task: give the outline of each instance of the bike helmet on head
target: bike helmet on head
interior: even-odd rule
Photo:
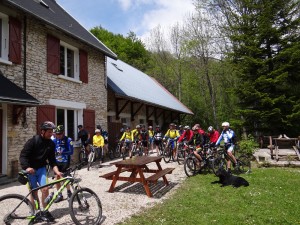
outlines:
[[[212,132],[213,131],[213,127],[211,126],[208,127],[208,132]]]
[[[147,127],[150,129],[152,129],[152,126]]]
[[[185,126],[184,129],[186,130],[190,130],[190,127],[189,126]]]
[[[179,125],[179,128],[183,128],[183,125]]]
[[[136,129],[138,129],[142,127],[140,125],[136,125]]]
[[[96,129],[95,132],[96,133],[101,133],[100,129]]]
[[[160,128],[160,125],[156,125],[156,128]]]
[[[53,122],[49,121],[45,121],[41,126],[41,130],[51,130],[52,128],[52,130],[56,128],[56,127]]]
[[[55,133],[60,134],[58,133],[63,133],[64,131],[64,126],[62,125],[58,125],[56,129],[55,128]]]
[[[222,127],[226,126],[224,127],[229,127],[230,126],[229,122],[223,122],[222,125]]]
[[[169,127],[170,126],[176,126],[175,123],[170,123]]]

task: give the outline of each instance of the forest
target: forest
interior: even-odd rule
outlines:
[[[97,38],[118,55],[119,59],[133,66],[156,79],[176,97],[194,112],[194,116],[184,116],[182,123],[188,125],[199,123],[205,129],[209,126],[213,126],[218,129],[223,121],[228,121],[233,129],[240,135],[246,136],[250,134],[256,137],[263,135],[274,135],[285,134],[290,137],[296,137],[300,135],[300,26],[300,0],[232,0],[228,1],[218,0],[194,0],[196,12],[187,16],[182,24],[175,24],[166,31],[159,26],[152,30],[148,40],[141,41],[132,30],[125,36],[113,33],[100,26],[95,27],[90,30]]]

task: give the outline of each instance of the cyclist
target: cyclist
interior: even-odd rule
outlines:
[[[132,138],[131,138],[132,140],[132,144],[133,142],[132,148],[137,145],[139,141],[139,137],[141,128],[141,125],[137,125],[136,128],[137,129],[132,130],[131,135],[132,133]],[[131,153],[132,153],[132,149],[130,149],[130,157],[132,156]]]
[[[177,143],[179,143],[183,141],[188,141],[186,142],[190,141],[190,140],[193,136],[193,132],[191,130],[189,126],[185,126],[184,129],[184,131],[182,135],[180,135],[180,136]]]
[[[58,167],[61,172],[66,172],[67,170],[70,166],[71,155],[73,154],[73,146],[72,139],[64,135],[64,126],[59,124],[55,130],[55,137],[57,137],[53,139],[53,141],[55,145],[55,150],[56,162]],[[71,192],[70,185],[69,185],[65,188],[67,188],[67,194],[68,200],[69,200],[72,194]],[[63,195],[59,194],[55,201],[55,203],[59,202],[63,200]],[[56,183],[56,188],[58,191],[61,186],[61,183]],[[57,175],[56,176],[57,180],[62,178],[61,176]]]
[[[100,125],[98,125],[97,124],[96,129],[99,129],[101,133],[101,135],[104,139],[104,145],[103,149],[104,151],[104,155],[106,155],[108,151],[108,132],[106,130],[102,129]]]
[[[168,131],[166,132],[163,139],[165,141],[168,137],[169,144],[171,144],[171,146],[173,154],[174,160],[176,157],[176,142],[177,140],[180,136],[178,130],[176,130],[176,125],[174,123],[170,123]]]
[[[101,151],[99,151],[100,153],[100,163],[103,163],[104,161],[104,156],[103,152],[104,140],[103,135],[102,137],[100,129],[96,129],[95,131],[95,135],[93,137],[93,146]]]
[[[197,148],[196,149],[194,152],[195,157],[200,161],[198,162],[197,163],[197,167],[200,168],[200,163],[202,160],[201,154],[202,148],[201,148],[203,144],[203,135],[200,133],[199,133],[198,129],[195,128],[198,128],[194,126],[192,129],[193,135],[191,139],[190,139],[188,143],[189,145],[193,145]]]
[[[192,127],[197,130],[199,134],[200,133],[201,134],[203,138],[203,143],[202,144],[203,146],[206,142],[206,136],[205,131],[201,128],[200,124],[196,124]]]
[[[148,155],[148,150],[149,136],[149,132],[145,129],[145,125],[141,125],[141,129],[139,135],[139,140],[143,146],[145,151],[144,154],[147,155]]]
[[[179,125],[179,130],[178,130],[180,137],[184,132],[184,126],[183,125]]]
[[[162,142],[163,136],[159,125],[156,125],[156,130],[154,132],[153,138],[157,154],[158,155],[159,155],[159,151],[158,146],[162,144]]]
[[[216,143],[216,146],[220,145],[220,143],[223,139],[225,149],[227,152],[228,156],[232,158],[236,166],[238,166],[237,163],[237,161],[234,155],[233,156],[234,145],[234,141],[235,135],[234,131],[229,128],[230,126],[229,122],[223,122],[222,125],[223,130]],[[231,164],[231,160],[229,159],[227,159],[227,165],[228,171],[230,174],[231,170],[230,168]]]
[[[56,175],[63,176],[56,164],[55,153],[55,145],[51,138],[53,131],[56,127],[51,121],[46,121],[40,126],[41,131],[40,135],[37,135],[28,140],[25,144],[20,154],[20,158],[19,158],[22,169],[27,171],[29,174],[29,181],[33,189],[34,188],[47,184],[46,167],[48,161],[53,170]],[[48,205],[45,201],[46,197],[49,195],[49,188],[47,187],[42,189],[42,204],[44,208]],[[43,211],[42,217],[46,220],[52,222],[55,220],[49,211]],[[38,200],[38,194],[36,191],[32,193]],[[31,195],[31,200],[34,206],[33,199]]]
[[[124,141],[123,140],[125,141],[125,145],[122,146],[122,152],[124,153],[125,148],[126,149],[131,149],[132,138],[132,134],[130,130],[130,129],[129,125],[128,127],[126,127],[124,132],[123,133],[122,137],[120,138],[120,142]],[[126,154],[124,154],[123,155],[123,159],[125,159],[124,155]]]
[[[150,149],[152,152],[153,150],[153,138],[154,134],[153,127],[152,126],[148,126],[149,139]]]
[[[87,147],[90,137],[90,133],[86,130],[84,129],[82,125],[78,125],[79,132],[78,133],[78,137],[77,142],[80,139],[83,146]]]
[[[208,129],[208,133],[206,134],[209,138],[211,147],[214,147],[220,135],[218,131],[216,130],[211,126],[209,126]]]

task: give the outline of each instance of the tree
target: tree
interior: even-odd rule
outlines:
[[[142,41],[137,38],[135,33],[131,31],[129,32],[127,38],[120,34],[114,34],[105,29],[100,26],[91,29],[90,31],[102,42],[109,48],[116,53],[119,59],[140,70],[144,72],[148,69],[149,56],[150,58],[149,53],[146,49]]]
[[[300,66],[299,61],[300,57],[299,32],[300,19],[299,14],[299,0],[275,0],[271,1],[265,0],[258,1],[240,0],[222,1],[224,0],[212,0],[210,6],[211,11],[217,16],[221,16],[223,22],[222,27],[223,31],[227,34],[231,44],[231,51],[228,55],[231,61],[236,67],[238,82],[235,92],[239,98],[239,104],[240,108],[238,112],[243,120],[243,126],[250,132],[260,132],[273,134],[284,133],[291,135],[299,135],[300,122],[300,115],[299,111],[300,105],[300,93],[299,89],[300,79]]]

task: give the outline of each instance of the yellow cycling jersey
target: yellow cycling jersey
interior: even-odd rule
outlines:
[[[94,135],[93,138],[93,146],[99,147],[103,147],[104,145],[104,140],[103,136],[99,135]]]
[[[139,131],[137,129],[133,129],[135,130],[132,130],[131,135],[132,133],[132,138],[131,138],[133,142],[135,139],[138,139]]]
[[[120,140],[121,141],[125,139],[127,139],[131,140],[132,136],[131,138],[131,132],[130,131],[128,132],[124,132]]]
[[[180,136],[178,130],[170,130],[170,129],[166,132],[165,137],[168,137],[173,139]]]
[[[153,137],[154,133],[154,131],[152,130],[148,130],[149,136],[149,137]]]

